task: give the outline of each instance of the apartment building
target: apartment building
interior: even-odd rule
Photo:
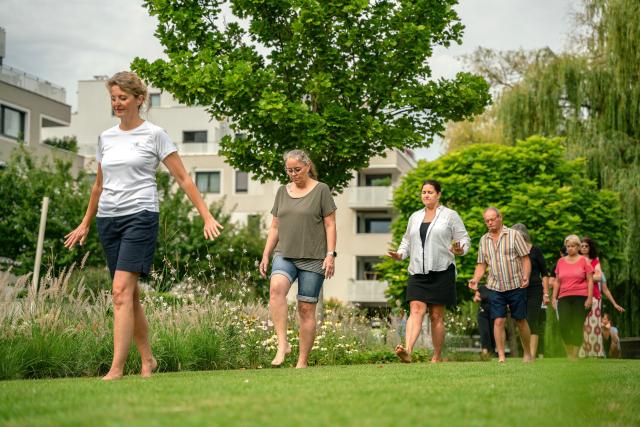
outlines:
[[[75,153],[69,151],[58,149],[42,143],[41,130],[49,128],[70,126],[71,108],[66,102],[66,94],[63,88],[25,72],[9,66],[5,64],[5,45],[6,35],[4,29],[0,28],[0,166],[5,164],[10,158],[14,150],[23,144],[27,151],[39,158],[48,160],[59,159],[72,163],[72,171],[76,172],[82,169],[84,165],[83,158]]]
[[[391,205],[392,191],[404,173],[416,166],[412,154],[390,149],[384,157],[373,157],[368,167],[358,172],[348,188],[336,197],[338,239],[335,277],[325,282],[324,299],[335,298],[345,302],[381,307],[387,303],[383,293],[387,284],[378,279],[372,268],[385,253],[391,241],[390,224],[394,215]],[[232,211],[232,218],[241,223],[259,219],[266,228],[271,222],[270,211],[279,183],[274,182],[260,183],[247,173],[236,170],[226,163],[224,158],[218,155],[219,141],[224,135],[233,135],[227,123],[212,120],[204,108],[182,106],[169,94],[150,88],[150,108],[146,115],[149,120],[165,129],[177,146],[184,163],[208,203],[225,198],[225,208]],[[98,135],[101,131],[118,123],[111,111],[104,76],[98,76],[92,80],[80,81],[78,85],[78,112],[72,115],[70,127],[64,128],[47,128],[47,137],[77,136],[80,152],[87,156],[86,167],[95,171],[95,152]]]

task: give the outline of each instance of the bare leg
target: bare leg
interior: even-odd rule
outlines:
[[[134,291],[137,286],[139,273],[134,273],[117,270],[115,273],[112,288],[112,295],[114,310],[114,354],[111,367],[109,371],[102,380],[110,380],[122,378],[125,363],[128,356],[129,351],[134,332],[134,306],[133,299]]]
[[[441,305],[429,304],[429,312],[431,327],[432,341],[434,349],[434,354],[431,361],[432,363],[441,362],[442,360],[442,348],[444,343],[445,335],[444,317],[445,311],[445,306]]]
[[[394,350],[396,354],[401,360],[402,362],[407,363],[411,363],[411,356],[403,346],[402,344],[398,344]],[[408,318],[405,324],[405,343],[409,342],[410,338],[408,338],[412,336],[412,327],[413,329],[412,323],[409,322]]]
[[[496,343],[497,350],[498,352],[499,362],[505,362],[506,358],[505,351],[505,324],[506,318],[502,317],[494,319],[494,335]]]
[[[423,319],[427,309],[427,305],[425,303],[418,301],[410,301],[410,313],[406,325],[406,335],[405,339],[406,349],[401,345],[398,345],[395,350],[396,353],[401,360],[406,363],[411,362],[411,354],[416,341],[421,332]]]
[[[157,361],[153,356],[148,337],[148,323],[142,306],[140,300],[140,294],[138,286],[136,286],[133,293],[134,315],[134,341],[141,357],[141,376],[146,378],[151,376],[152,372],[157,368]]]
[[[316,329],[316,303],[312,303],[300,301],[298,303],[299,325],[299,356],[296,368],[306,368],[308,364],[308,357],[314,342]]]
[[[579,348],[581,348],[579,346],[569,345],[570,344],[565,344],[565,349],[568,359],[574,361],[572,360],[577,360]]]
[[[530,351],[532,359],[535,359],[537,356],[537,351],[539,339],[538,335],[531,334],[530,339]]]
[[[523,348],[523,362],[529,362],[533,361],[530,351],[531,346],[531,342],[530,340],[531,336],[529,327],[528,323],[526,319],[520,319],[516,321],[519,329],[521,341]]]
[[[279,366],[283,363],[286,356],[291,352],[291,348],[288,342],[287,335],[287,328],[288,308],[286,296],[291,286],[291,284],[286,276],[280,274],[276,274],[272,276],[270,283],[270,298],[269,307],[272,320],[278,341],[278,349],[274,358],[271,362],[272,366]]]

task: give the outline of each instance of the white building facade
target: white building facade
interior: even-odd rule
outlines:
[[[38,162],[44,160],[52,164],[54,159],[70,162],[74,174],[83,168],[83,161],[82,157],[73,152],[56,148],[42,143],[41,133],[51,128],[70,125],[71,108],[66,102],[66,94],[63,88],[28,73],[5,64],[5,30],[0,27],[0,167],[4,166],[10,159],[16,149],[22,147],[31,155],[38,158]]]
[[[324,299],[335,298],[343,302],[374,306],[386,305],[384,294],[386,284],[378,279],[372,268],[389,248],[391,240],[390,225],[394,215],[391,205],[392,191],[403,175],[416,165],[412,155],[398,150],[389,150],[384,157],[372,158],[368,167],[360,171],[343,193],[336,197],[338,238],[335,276],[324,284]],[[233,135],[227,123],[213,120],[203,108],[180,105],[170,94],[149,88],[151,107],[146,115],[151,122],[163,127],[176,144],[185,165],[208,204],[225,198],[225,208],[231,211],[233,220],[243,223],[251,219],[260,220],[266,228],[271,222],[270,212],[279,183],[273,182],[261,183],[252,179],[250,174],[235,170],[218,154],[219,142],[224,135]],[[77,136],[80,154],[87,156],[86,168],[96,170],[95,155],[98,135],[105,129],[117,124],[118,120],[112,114],[104,76],[92,80],[80,81],[78,87],[78,112],[72,114],[70,127],[43,130],[43,137]],[[295,297],[295,288],[289,295]]]

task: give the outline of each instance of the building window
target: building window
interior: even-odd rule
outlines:
[[[149,101],[150,99],[150,107],[159,107],[161,104],[161,94],[159,93],[151,93],[150,96]]]
[[[206,143],[207,141],[207,132],[206,130],[204,131],[183,131],[183,143]]]
[[[366,174],[364,177],[364,186],[390,186],[392,182],[392,178],[391,174]]]
[[[249,181],[248,174],[247,172],[237,171],[235,171],[235,192],[238,193],[248,193],[248,185]]]
[[[379,212],[375,211],[371,211],[369,212],[361,212],[357,214],[357,233],[372,234],[387,233],[391,233],[391,225],[392,217],[388,212],[384,211]]]
[[[220,184],[220,172],[196,172],[196,183],[198,190],[202,193],[214,193],[219,194],[221,185]]]
[[[26,125],[26,113],[22,111],[14,109],[4,105],[0,105],[0,133],[6,137],[17,140],[23,140],[25,135]]]
[[[357,262],[357,280],[378,280],[378,274],[375,270],[375,265],[381,262],[380,257],[364,256],[356,256]]]

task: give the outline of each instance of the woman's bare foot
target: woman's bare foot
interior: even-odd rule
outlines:
[[[442,357],[434,355],[431,360],[431,363],[442,363],[443,361]]]
[[[403,363],[411,363],[412,361],[411,355],[405,349],[401,344],[398,344],[395,349],[395,351],[396,355],[400,358]]]
[[[308,367],[308,365],[306,364],[297,364],[296,367],[296,369],[304,369]]]
[[[152,373],[157,369],[158,365],[157,361],[153,356],[150,362],[143,362],[141,370],[141,377],[143,378],[147,378],[151,377]]]
[[[291,346],[287,343],[286,347],[282,349],[278,348],[276,355],[272,361],[271,364],[272,367],[280,367],[283,363],[286,356],[287,355],[291,353]]]
[[[123,375],[122,373],[111,372],[110,370],[103,378],[102,376],[102,381],[110,381],[122,379]]]

